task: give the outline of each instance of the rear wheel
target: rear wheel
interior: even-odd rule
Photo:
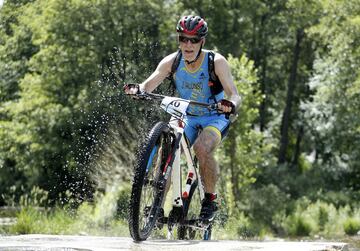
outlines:
[[[163,122],[159,122],[153,127],[145,141],[139,149],[135,166],[135,173],[133,181],[129,212],[129,228],[132,238],[136,241],[142,241],[147,239],[150,235],[155,225],[162,202],[164,198],[164,193],[166,184],[163,184],[163,170],[171,150],[171,138],[167,124]]]
[[[183,214],[184,220],[188,220],[195,219],[197,216],[197,211],[194,207],[190,207],[190,205],[194,205],[195,206],[196,203],[191,203],[193,199],[198,183],[196,179],[191,186],[188,198],[187,199],[183,199]],[[182,240],[189,239],[187,240],[192,240],[196,238],[196,232],[193,228],[188,226],[180,225],[177,231],[178,235],[178,239]]]

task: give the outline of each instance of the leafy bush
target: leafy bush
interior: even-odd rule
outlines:
[[[356,235],[360,230],[360,220],[353,218],[348,218],[344,223],[344,230],[347,235]]]
[[[33,234],[37,233],[48,234],[69,234],[74,233],[73,226],[76,226],[75,219],[69,213],[64,210],[60,209],[55,209],[51,211],[46,211],[40,208],[32,207],[24,207],[18,214],[16,223],[9,228],[9,232],[12,234]]]
[[[120,190],[117,197],[117,201],[116,218],[119,219],[125,220],[128,219],[128,210],[130,202],[130,198],[131,190],[130,186],[127,186]]]
[[[128,228],[125,219],[128,210],[119,209],[119,205],[127,209],[127,197],[130,193],[128,187],[124,187],[115,186],[104,194],[97,194],[94,203],[84,202],[76,209],[72,208],[54,208],[49,210],[35,206],[43,200],[37,199],[43,196],[27,196],[22,199],[24,205],[18,214],[16,223],[10,227],[8,231],[12,234],[30,234],[34,233],[53,234],[90,234],[95,235],[99,234],[104,235],[116,235],[120,234],[124,236],[128,236]],[[43,194],[39,191],[31,194]]]
[[[314,226],[314,222],[312,222],[307,218],[300,214],[290,215],[286,220],[285,227],[286,232],[291,236],[310,236],[310,234],[313,230]]]
[[[332,204],[321,201],[312,202],[306,198],[301,198],[296,203],[295,209],[288,216],[284,218],[282,225],[286,233],[292,236],[313,236],[318,235],[326,237],[338,237],[342,236],[346,233],[350,235],[356,234],[360,229],[360,210],[352,210],[350,206],[346,206],[337,208]]]
[[[27,208],[23,208],[18,214],[16,223],[12,226],[10,228],[10,233],[15,234],[29,234],[36,233],[36,231],[37,225],[42,221],[39,221],[39,213],[33,208],[29,207]]]
[[[20,197],[20,201],[19,202],[21,206],[25,206],[26,207],[31,206],[29,207],[33,206],[37,207],[38,206],[46,206],[48,201],[48,191],[46,191],[36,186],[35,186],[31,189],[30,193],[25,193]]]
[[[95,199],[94,203],[84,202],[79,208],[77,212],[77,216],[79,221],[91,228],[91,227],[107,229],[117,220],[123,221],[127,219],[127,209],[129,204],[130,188],[127,186],[120,186],[114,185],[113,187],[109,188],[107,192],[104,194],[99,193],[95,195]]]
[[[249,210],[248,213],[251,218],[255,221],[266,225],[274,228],[273,219],[274,215],[279,212],[283,210],[288,200],[288,195],[280,190],[276,185],[270,184],[255,190],[251,190],[248,195]]]
[[[238,215],[228,218],[225,224],[221,226],[218,224],[215,225],[214,233],[216,239],[231,239],[248,238],[252,238],[258,236],[261,230],[258,225],[252,223],[250,219],[243,214],[245,213],[239,213]]]

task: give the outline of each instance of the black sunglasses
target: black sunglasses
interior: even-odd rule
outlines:
[[[190,38],[182,36],[179,36],[179,41],[185,43],[187,43],[189,41],[193,44],[199,43],[202,39],[203,38],[196,38],[198,37]]]

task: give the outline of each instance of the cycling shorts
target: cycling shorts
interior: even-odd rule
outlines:
[[[192,146],[198,135],[200,130],[206,129],[210,129],[214,131],[219,135],[221,139],[224,139],[227,133],[229,128],[230,122],[228,119],[226,119],[224,114],[210,114],[212,115],[194,116],[188,116],[184,119],[185,125],[186,125],[184,129],[185,131],[185,135],[189,141]]]

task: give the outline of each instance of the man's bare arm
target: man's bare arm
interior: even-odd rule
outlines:
[[[158,87],[163,80],[170,74],[172,64],[176,55],[176,53],[174,53],[167,56],[161,60],[156,69],[144,82],[139,85],[141,91],[149,92],[150,93],[151,92]]]
[[[215,72],[222,84],[224,89],[224,91],[228,99],[233,102],[236,108],[238,108],[241,102],[241,98],[233,81],[233,78],[231,72],[230,67],[227,61],[222,55],[218,54],[216,54],[215,59]]]
[[[124,90],[126,94],[133,95],[137,94],[138,91],[152,92],[170,73],[172,64],[176,56],[176,52],[167,56],[161,60],[156,69],[144,82],[138,85],[138,86],[134,84],[132,85],[126,85],[124,86]]]

